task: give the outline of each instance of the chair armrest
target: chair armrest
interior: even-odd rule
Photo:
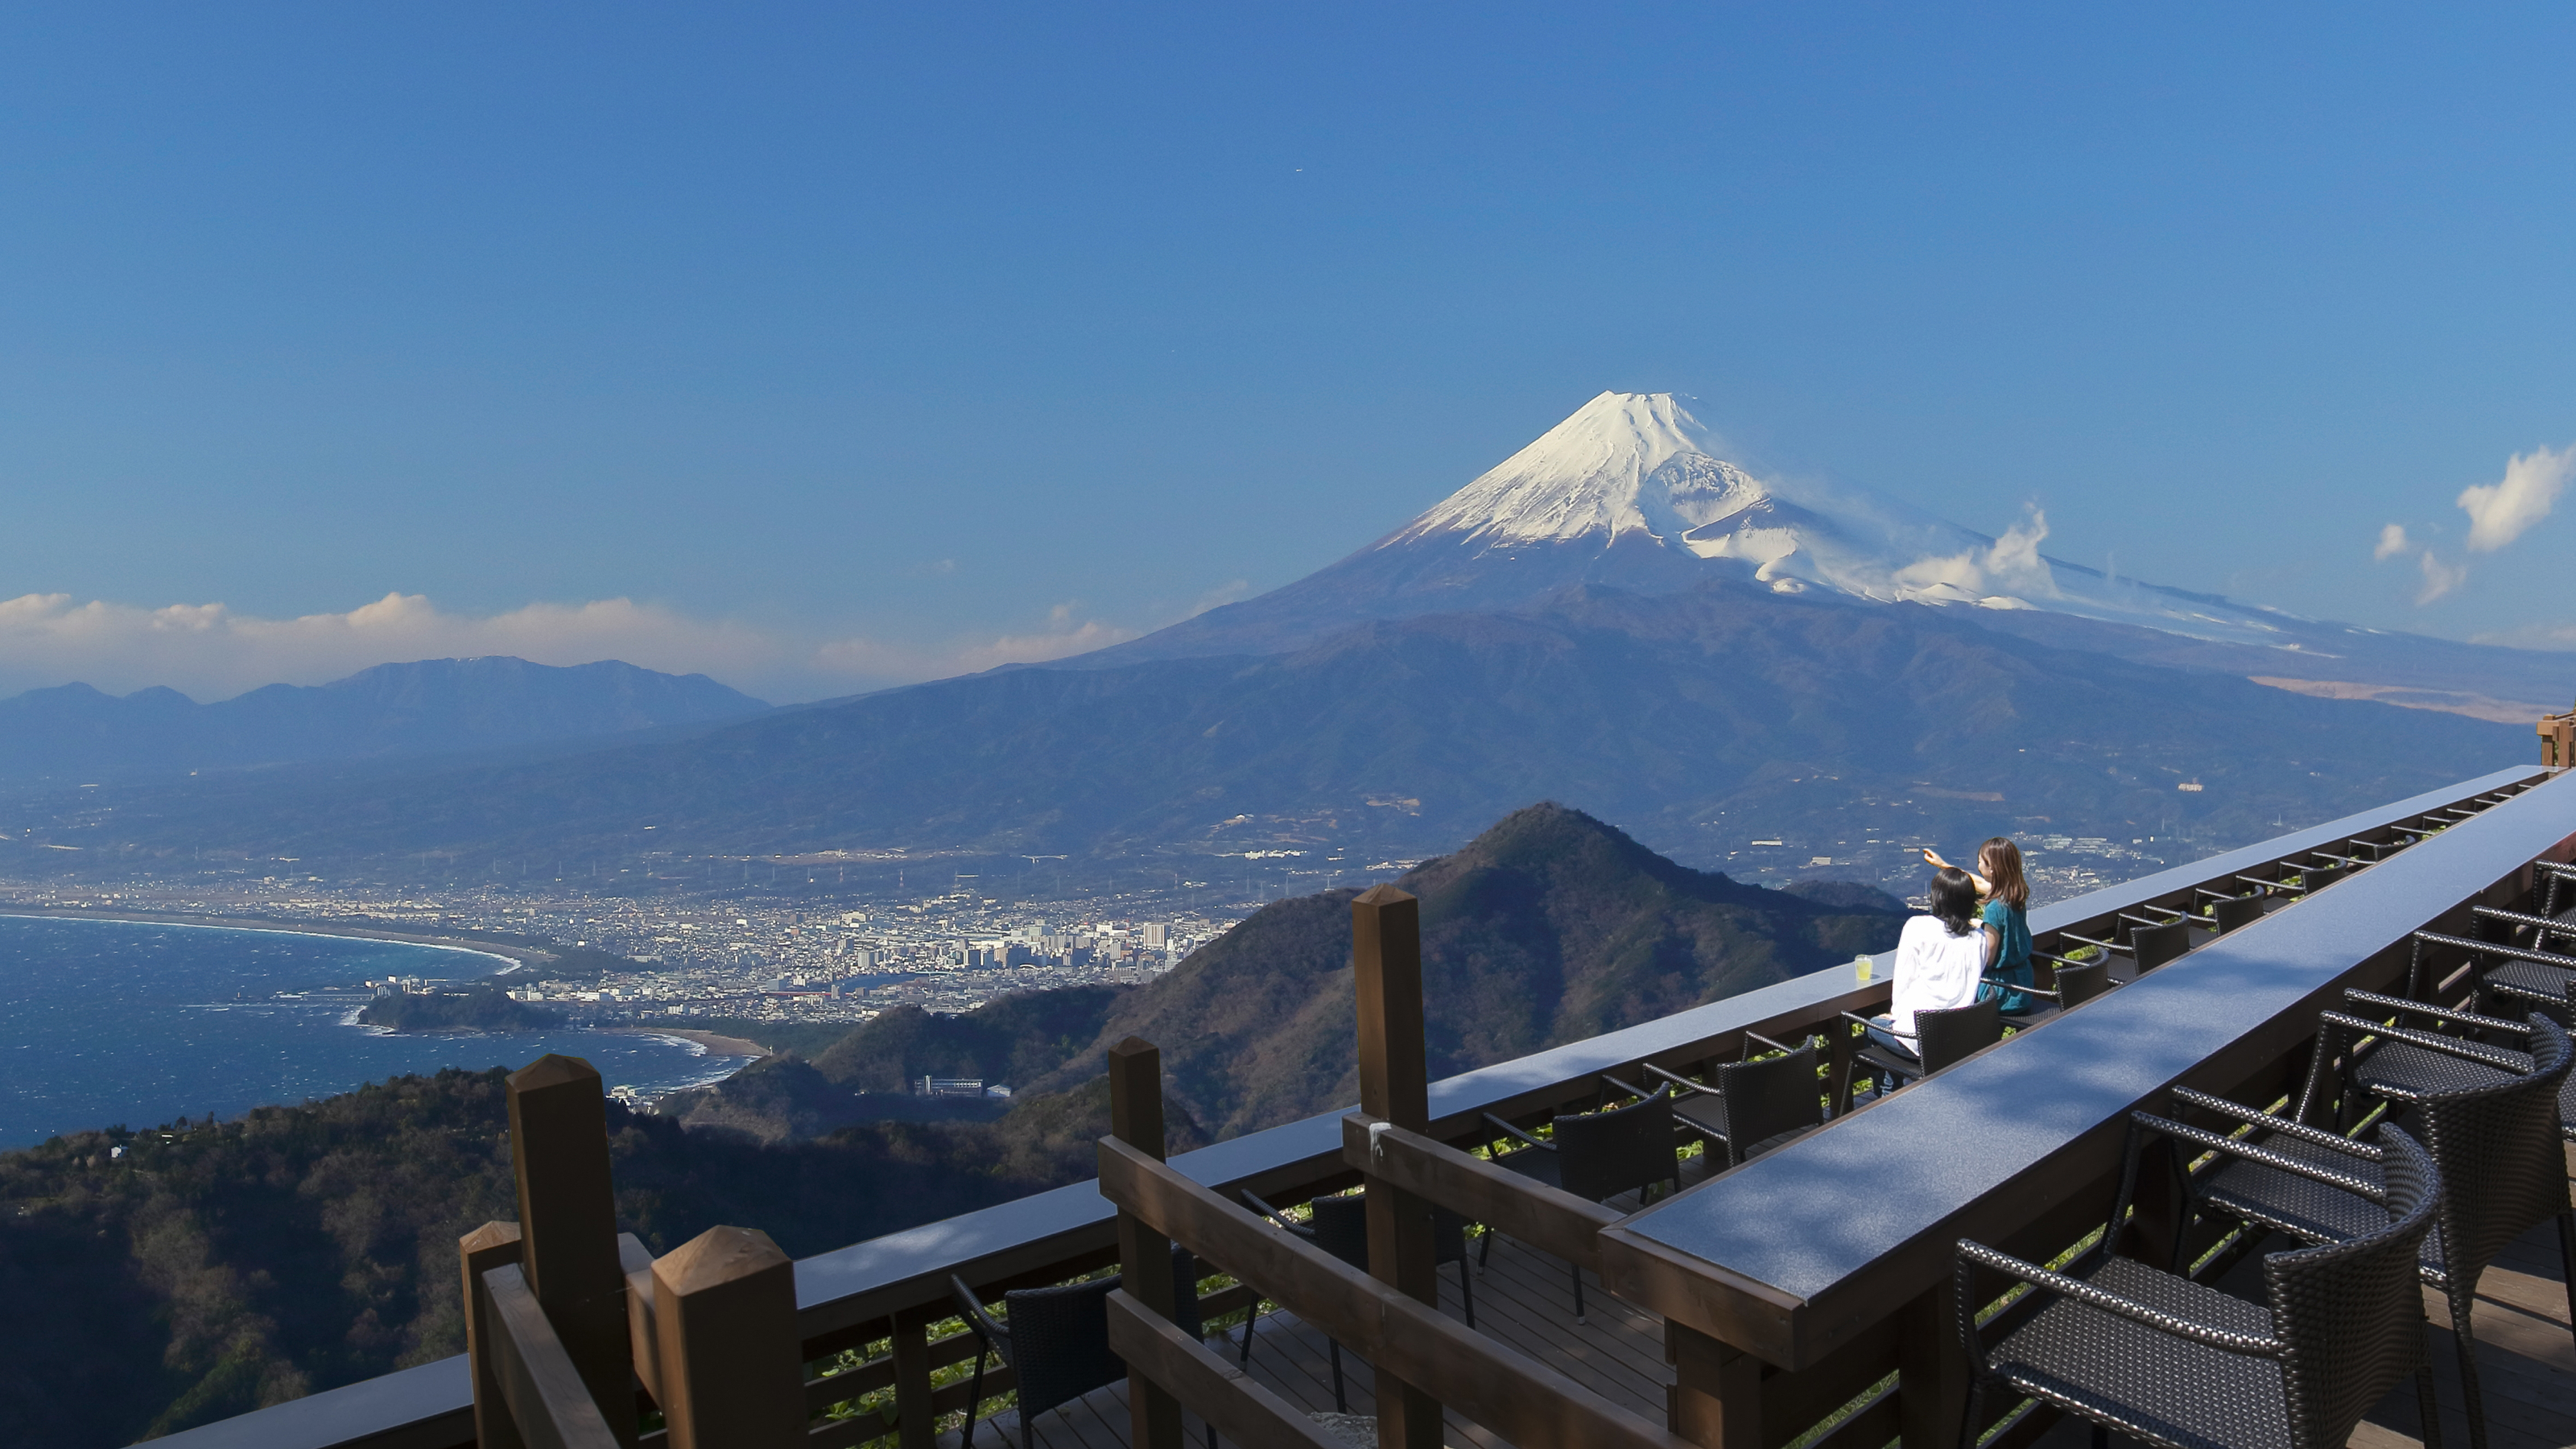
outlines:
[[[2027,983],[2009,982],[1992,975],[1984,975],[1981,980],[2000,989],[2044,997],[2062,1002],[2062,995],[2059,991],[2040,987]]]
[[[990,1345],[1005,1346],[1010,1342],[1010,1330],[991,1317],[971,1289],[953,1273],[950,1277],[953,1298],[972,1329]]]
[[[2086,967],[2103,964],[2108,960],[2108,956],[2098,957],[2091,961],[2084,961],[2053,953],[2034,950],[2031,957],[2035,960],[2046,960],[2056,967],[2081,969]]]
[[[2226,1116],[2264,1130],[2277,1132],[2305,1142],[2373,1162],[2383,1161],[2383,1150],[2374,1145],[2288,1118],[2276,1116],[2228,1099],[2177,1085],[2170,1090],[2177,1101]]]
[[[2163,1133],[2207,1151],[2252,1162],[2323,1184],[2382,1205],[2387,1201],[2384,1187],[2284,1154],[2243,1139],[2217,1133],[2142,1112],[2131,1113],[2133,1126]]]
[[[2529,1061],[2516,1062],[2510,1049],[2491,1047],[2457,1038],[2380,1023],[2338,1012],[2320,1013],[2320,1022],[2387,1040],[2401,1041],[2421,1048],[2519,1075],[2530,1071]]]
[[[2354,989],[2347,989],[2344,994],[2346,1004],[2402,1014],[2422,1016],[2438,1021],[2460,1022],[2483,1030],[2508,1032],[2528,1038],[2534,1029],[2526,1022],[2517,1022]]]
[[[2165,1333],[2242,1356],[2279,1358],[2287,1354],[2287,1346],[2277,1339],[2250,1336],[2211,1326],[2132,1300],[1962,1238],[1955,1246],[1958,1259],[2001,1273],[2100,1310],[2120,1316]]]
[[[1680,1076],[1647,1063],[1644,1070],[1672,1086],[1689,1092],[1722,1097],[1722,1093],[1715,1088]]]
[[[1600,1080],[1642,1101],[1653,1095],[1637,1087],[1606,1074],[1598,1074]],[[1655,1090],[1659,1093],[1668,1089],[1660,1087]]]
[[[1757,1042],[1766,1048],[1784,1053],[1793,1052],[1795,1048],[1748,1030],[1744,1033],[1748,1041]]]
[[[1510,1123],[1488,1112],[1480,1114],[1487,1123],[1514,1138],[1532,1147],[1548,1151],[1556,1151],[1554,1145],[1540,1140]]]
[[[1871,1018],[1863,1017],[1851,1012],[1846,1011],[1838,1014],[1844,1018],[1856,1024],[1888,1032],[1891,1035],[1912,1039],[1917,1034],[1897,1030],[1891,1025],[1884,1025]]]

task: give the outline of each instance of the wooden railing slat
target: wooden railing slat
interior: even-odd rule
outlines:
[[[1341,1445],[1309,1417],[1175,1325],[1148,1310],[1122,1290],[1107,1297],[1109,1346],[1134,1370],[1155,1381],[1240,1449],[1341,1449]]]
[[[530,1449],[614,1449],[618,1441],[517,1265],[503,1265],[484,1275],[488,1326],[492,1327],[496,1377],[516,1427]]]
[[[1599,1230],[1621,1221],[1621,1213],[1538,1182],[1430,1138],[1392,1125],[1374,1124],[1364,1114],[1352,1113],[1342,1118],[1344,1162],[1542,1251],[1597,1270]]]
[[[1227,1263],[1272,1299],[1320,1328],[1381,1371],[1414,1385],[1522,1449],[1683,1449],[1687,1442],[1594,1393],[1553,1368],[1474,1332],[1225,1200],[1159,1162],[1111,1138],[1099,1144],[1103,1195],[1161,1232]]]

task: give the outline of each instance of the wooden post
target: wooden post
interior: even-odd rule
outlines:
[[[534,1294],[620,1445],[635,1446],[637,1430],[633,1369],[605,1129],[604,1094],[599,1073],[582,1059],[550,1054],[509,1076],[508,1105],[520,1220],[522,1269]]]
[[[940,1314],[934,1309],[901,1312],[894,1316],[889,1343],[894,1367],[898,1449],[934,1449],[936,1437],[936,1416],[931,1405],[934,1393],[927,1335],[928,1325]]]
[[[1899,1362],[1898,1400],[1901,1442],[1906,1445],[1956,1444],[1959,1440],[1971,1373],[1957,1327],[1953,1277],[1945,1272],[1937,1285],[1898,1310]]]
[[[671,1449],[782,1449],[803,1442],[807,1420],[792,1262],[764,1232],[720,1225],[654,1262],[652,1276],[663,1410]]]
[[[495,1221],[486,1224],[459,1239],[462,1291],[477,1443],[480,1449],[525,1449],[525,1441],[502,1398],[489,1323],[489,1297],[482,1280],[486,1270],[519,1262],[521,1234],[518,1224]]]
[[[1153,1044],[1132,1036],[1110,1048],[1108,1059],[1113,1137],[1160,1161],[1165,1157],[1166,1145],[1159,1051]],[[1176,1299],[1171,1241],[1124,1210],[1117,1217],[1122,1290],[1162,1319],[1174,1319]],[[1182,1438],[1181,1406],[1172,1395],[1143,1374],[1131,1372],[1128,1378],[1133,1449],[1180,1449]]]
[[[1380,884],[1352,900],[1353,952],[1357,999],[1357,1037],[1362,1111],[1371,1117],[1414,1132],[1429,1131],[1418,899],[1390,885]],[[1365,1174],[1370,1274],[1418,1301],[1438,1305],[1430,1203],[1372,1174]],[[1380,1371],[1375,1379],[1380,1449],[1439,1449],[1443,1439],[1442,1408],[1431,1396]]]
[[[1670,1405],[1670,1429],[1704,1449],[1762,1449],[1761,1360],[1682,1323],[1666,1320],[1666,1351],[1677,1372]]]

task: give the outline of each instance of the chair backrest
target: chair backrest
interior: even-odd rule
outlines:
[[[2106,958],[2078,965],[2057,967],[2054,973],[2056,989],[2060,995],[2062,1008],[2070,1009],[2105,993],[2111,988],[2110,963]]]
[[[1622,1108],[1552,1119],[1563,1191],[1597,1202],[1624,1192],[1677,1178],[1678,1162],[1669,1087],[1661,1087],[1651,1095]]]
[[[1725,1099],[1729,1165],[1743,1161],[1757,1144],[1780,1134],[1819,1125],[1824,1121],[1815,1047],[1808,1045],[1761,1060],[1723,1064],[1715,1069],[1713,1084]]]
[[[1310,1204],[1312,1214],[1307,1235],[1316,1247],[1363,1271],[1368,1271],[1368,1246],[1365,1190],[1357,1193],[1315,1198]],[[1433,1233],[1435,1264],[1466,1261],[1464,1216],[1435,1206]]]
[[[2209,920],[2217,933],[2223,934],[2260,919],[2264,912],[2263,900],[2255,895],[2220,899],[2212,904]]]
[[[1368,1270],[1368,1248],[1365,1193],[1319,1197],[1312,1200],[1311,1239],[1316,1247],[1338,1259],[1363,1271]]]
[[[2441,1196],[2439,1177],[2429,1154],[2401,1129],[2383,1124],[2378,1135],[2391,1222],[2382,1231],[2340,1243],[2271,1254],[2262,1263],[2275,1335],[2292,1349],[2282,1365],[2293,1449],[2321,1449],[2344,1445],[2364,1414],[2413,1372],[2423,1353],[2423,1300],[2416,1260]]]
[[[1939,1010],[1919,1010],[1913,1015],[1917,1034],[1917,1050],[1927,1073],[1941,1071],[1973,1052],[2002,1039],[2001,997],[1993,997],[1955,1008]]]
[[[1038,1414],[1127,1376],[1125,1365],[1108,1348],[1106,1297],[1121,1284],[1117,1274],[1083,1283],[1012,1291],[1004,1295],[1008,1312],[1009,1346],[1004,1356],[1016,1373],[1019,1411],[1024,1417]]]
[[[2438,1211],[2445,1268],[2460,1281],[2472,1282],[2506,1245],[2532,1227],[2570,1209],[2570,1197],[2560,1130],[2558,1097],[2576,1054],[2567,1032],[2542,1014],[2531,1015],[2533,1071],[2500,1084],[2426,1096],[2410,1113],[2445,1183]]]
[[[2142,974],[2186,954],[2190,946],[2188,924],[2175,923],[2168,925],[2134,928],[2130,933],[2130,942],[2138,972]]]
[[[2303,898],[2337,882],[2347,873],[2348,867],[2340,865],[2330,865],[2322,868],[2305,869],[2300,872]]]

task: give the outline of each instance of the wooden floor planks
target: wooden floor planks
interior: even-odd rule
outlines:
[[[1587,1324],[1574,1324],[1570,1274],[1565,1261],[1503,1237],[1474,1281],[1478,1330],[1656,1423],[1662,1422],[1672,1371],[1663,1361],[1662,1322],[1602,1292],[1597,1281],[1586,1277]],[[2492,1449],[2561,1449],[2576,1444],[2576,1350],[2555,1225],[2542,1225],[2511,1246],[2483,1279],[2473,1320]],[[1250,1372],[1265,1386],[1308,1413],[1334,1409],[1329,1344],[1322,1332],[1286,1313],[1272,1310],[1258,1320]],[[1036,1418],[1034,1440],[1045,1449],[1129,1449],[1125,1386],[1119,1383]],[[2426,1293],[2444,1441],[2457,1449],[2469,1442],[2447,1310],[2440,1294]],[[2419,1444],[2414,1392],[2408,1385],[2376,1408],[2350,1441],[2363,1449],[2398,1449]],[[1373,1375],[1363,1359],[1343,1354],[1347,1404],[1353,1413],[1374,1413]],[[1015,1449],[1020,1441],[1016,1413],[1005,1412],[976,1426],[975,1442],[987,1449]],[[1505,1449],[1498,1439],[1451,1414],[1447,1441],[1461,1449]],[[2084,1425],[2063,1421],[2039,1442],[2050,1449],[2083,1449],[2090,1437]],[[1458,1268],[1449,1265],[1440,1272],[1440,1307],[1452,1318],[1464,1318]],[[2259,1294],[2249,1259],[2227,1286]],[[1232,1360],[1240,1350],[1239,1330],[1209,1345]],[[1188,1415],[1186,1445],[1205,1445],[1204,1426]],[[942,1449],[958,1449],[959,1435],[942,1435]]]

